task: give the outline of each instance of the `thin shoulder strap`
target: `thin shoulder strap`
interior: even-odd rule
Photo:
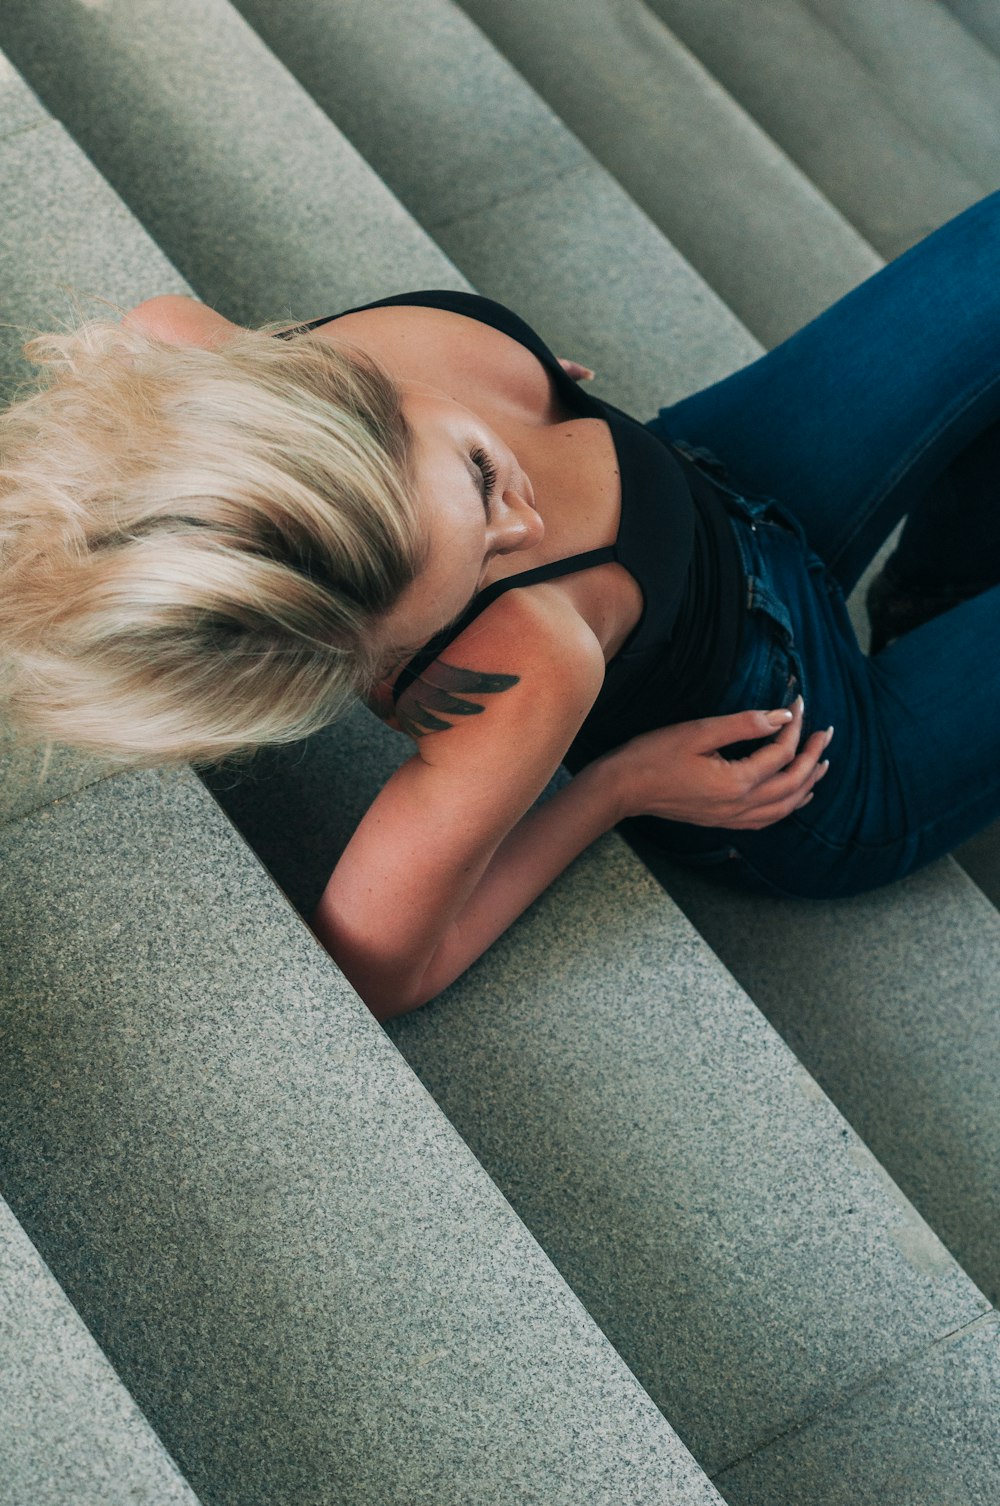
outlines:
[[[618,552],[616,545],[609,545],[556,560],[498,581],[480,591],[460,617],[433,637],[411,658],[398,675],[392,688],[392,697],[394,704],[401,694],[441,653],[456,638],[494,601],[508,590],[527,586],[617,560]]]

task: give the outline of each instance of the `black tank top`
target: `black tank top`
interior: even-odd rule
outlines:
[[[566,758],[572,768],[646,730],[712,713],[730,679],[738,651],[745,605],[741,564],[726,511],[709,477],[686,456],[614,406],[590,395],[567,375],[550,349],[520,317],[502,305],[479,295],[443,290],[427,290],[391,296],[280,332],[286,338],[355,312],[383,306],[424,306],[449,310],[494,327],[530,349],[554,380],[561,401],[574,415],[599,418],[608,424],[618,457],[621,485],[621,516],[615,544],[563,558],[505,578],[481,590],[461,617],[428,641],[395,678],[393,701],[473,620],[504,592],[612,561],[622,564],[639,586],[645,603],[639,622],[608,666],[602,689]]]

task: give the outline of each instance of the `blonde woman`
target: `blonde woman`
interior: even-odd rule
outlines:
[[[1000,615],[995,483],[1000,413],[1000,297],[993,272],[1000,241],[1000,194],[946,225],[757,363],[642,424],[588,394],[586,369],[558,359],[515,313],[483,298],[440,291],[407,293],[290,329],[242,330],[191,298],[153,298],[125,317],[28,344],[47,378],[0,419],[3,686],[9,720],[24,736],[67,743],[135,765],[218,758],[309,735],[360,694],[414,749],[381,791],[335,867],[310,923],[379,1019],[420,1006],[461,974],[588,843],[626,819],[673,856],[774,894],[836,896],[887,882],[938,856],[1000,813],[1000,719],[994,656],[981,652]],[[843,597],[904,513],[902,542],[871,594],[875,657],[859,650]],[[563,761],[575,776],[540,806],[535,801]],[[835,721],[842,728],[832,765],[825,757]]]

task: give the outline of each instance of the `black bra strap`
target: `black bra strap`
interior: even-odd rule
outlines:
[[[435,635],[408,661],[395,680],[392,690],[392,697],[394,704],[400,695],[444,649],[496,599],[510,589],[523,587],[617,560],[617,545],[610,545],[553,561],[498,581],[479,592],[459,619]]]
[[[329,316],[323,316],[312,321],[300,324],[288,329],[276,332],[276,337],[286,339],[298,334],[314,329],[325,323],[331,322],[341,316],[337,314]]]

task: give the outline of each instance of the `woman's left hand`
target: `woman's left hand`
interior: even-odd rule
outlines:
[[[833,728],[810,735],[801,751],[797,751],[803,725],[803,704],[800,696],[790,711],[751,711],[672,725],[636,737],[606,756],[607,772],[615,779],[623,816],[651,815],[683,823],[728,829],[759,830],[787,816],[811,800],[813,787],[826,772],[829,763],[819,761],[832,736]],[[766,738],[771,740],[745,758],[727,760],[719,750],[735,743]]]

